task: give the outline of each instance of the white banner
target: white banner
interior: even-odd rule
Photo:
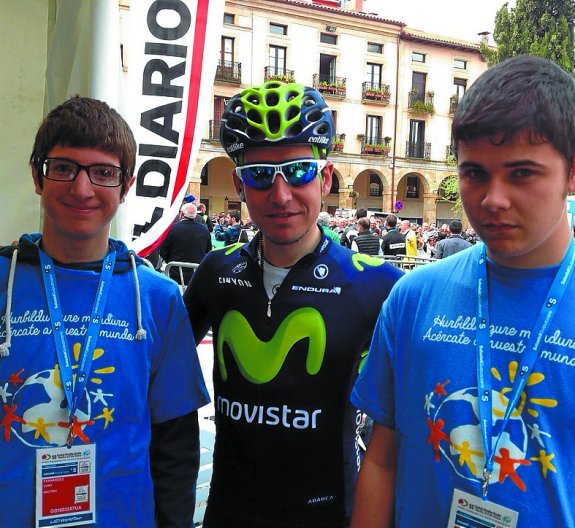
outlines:
[[[128,68],[128,84],[125,101],[127,118],[135,135],[138,146],[136,181],[127,198],[121,221],[118,225],[118,236],[141,256],[147,256],[158,246],[176,217],[187,187],[207,121],[213,92],[213,84],[219,49],[224,6],[224,0],[135,0],[130,3],[130,14],[126,45]]]

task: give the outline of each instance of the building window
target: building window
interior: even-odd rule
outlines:
[[[283,35],[287,35],[287,26],[285,25],[274,23],[270,23],[270,33],[274,34]]]
[[[224,24],[229,24],[233,25],[235,21],[235,14],[225,13],[224,14],[223,20]]]
[[[209,185],[209,181],[208,164],[205,164],[201,170],[201,176],[200,174],[201,181],[201,185],[205,185],[205,186]]]
[[[367,69],[366,73],[367,75],[366,80],[375,88],[380,88],[382,81],[382,64],[367,63]]]
[[[381,137],[381,126],[382,120],[381,116],[368,115],[366,121],[366,144],[379,144],[382,142]]]
[[[459,101],[464,94],[466,90],[466,88],[467,80],[465,79],[458,78],[454,78],[454,94],[457,98]]]
[[[406,198],[411,198],[415,199],[419,198],[420,194],[420,179],[416,176],[407,176],[406,189]]]
[[[412,52],[412,62],[425,63],[426,61],[426,54],[421,53],[417,52]]]
[[[383,194],[382,183],[380,177],[374,173],[370,173],[369,178],[370,183],[369,184],[369,196],[381,197]]]
[[[367,47],[367,51],[371,53],[375,53],[382,54],[383,52],[383,45],[381,44],[376,43],[368,42]]]
[[[414,158],[424,158],[425,146],[425,122],[418,120],[410,120],[409,140],[407,147],[407,156]]]
[[[337,35],[328,34],[326,33],[321,33],[320,36],[320,42],[326,44],[336,45],[337,43]]]
[[[467,68],[467,61],[465,60],[458,59],[454,59],[453,66],[457,69],[466,70]]]
[[[284,75],[286,67],[286,48],[284,47],[269,45],[269,63],[270,75]]]
[[[320,54],[320,67],[319,78],[320,82],[326,82],[329,84],[334,84],[336,80],[336,57],[330,55]]]
[[[229,37],[222,37],[221,42],[220,58],[227,66],[231,66],[234,60],[234,39]]]

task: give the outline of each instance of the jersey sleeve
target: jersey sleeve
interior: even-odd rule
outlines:
[[[178,292],[172,299],[171,308],[166,320],[166,327],[159,353],[153,365],[148,396],[152,423],[160,423],[190,413],[207,404],[210,400],[201,370],[191,326],[181,297]]]

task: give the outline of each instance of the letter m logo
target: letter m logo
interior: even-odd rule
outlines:
[[[325,353],[326,337],[325,323],[320,313],[313,308],[305,307],[294,311],[285,318],[270,341],[264,342],[257,337],[245,317],[239,312],[235,310],[229,311],[222,320],[219,330],[217,349],[217,358],[221,377],[225,381],[228,375],[223,352],[224,344],[228,345],[242,375],[250,382],[256,384],[262,384],[273,380],[281,369],[289,352],[296,343],[303,339],[309,339],[306,363],[306,370],[308,374],[313,375],[317,374],[321,367]]]

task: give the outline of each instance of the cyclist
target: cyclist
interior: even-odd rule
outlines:
[[[349,402],[349,393],[370,340],[380,307],[401,272],[377,258],[351,252],[328,239],[316,223],[323,197],[329,193],[334,166],[326,159],[335,131],[332,113],[319,93],[310,87],[273,81],[260,86],[251,86],[231,98],[223,114],[220,139],[223,146],[234,162],[233,181],[241,200],[245,201],[259,232],[248,244],[238,244],[210,252],[194,275],[184,297],[198,343],[212,326],[215,356],[214,378],[216,434],[213,474],[204,527],[286,527],[341,528],[349,523],[351,502],[359,461],[359,447],[355,438],[362,416]]]

